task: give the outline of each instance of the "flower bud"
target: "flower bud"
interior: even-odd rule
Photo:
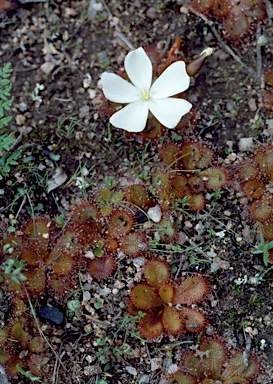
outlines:
[[[207,48],[201,52],[201,54],[190,63],[187,65],[186,70],[189,76],[193,76],[197,74],[202,67],[206,60],[206,58],[212,54],[214,50],[214,49],[209,47]]]

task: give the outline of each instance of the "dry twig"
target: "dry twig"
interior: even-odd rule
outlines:
[[[108,6],[104,0],[102,0],[102,3],[108,14],[109,18],[114,26],[116,34],[130,49],[130,50],[134,50],[135,48],[133,45],[127,38],[123,33],[124,32],[121,32],[117,22],[113,16]]]

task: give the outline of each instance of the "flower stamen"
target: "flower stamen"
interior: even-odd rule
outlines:
[[[147,100],[151,99],[152,96],[150,90],[142,90],[140,93],[140,98],[146,101],[149,101]]]

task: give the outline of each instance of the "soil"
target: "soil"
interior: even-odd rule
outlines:
[[[257,54],[261,56],[263,74],[269,70],[272,57],[273,26],[270,17],[245,37],[235,40],[229,39],[219,20],[211,19],[221,41],[215,37],[210,25],[182,0],[170,1],[75,1],[55,0],[22,4],[18,2],[13,10],[0,13],[0,66],[11,61],[14,102],[9,130],[17,139],[15,149],[21,149],[22,153],[17,165],[1,181],[1,230],[4,235],[10,223],[10,213],[17,217],[16,230],[20,230],[33,213],[54,217],[64,212],[79,198],[92,199],[105,185],[117,190],[139,180],[144,168],[147,172],[156,165],[161,140],[149,141],[135,135],[127,135],[122,131],[109,126],[108,119],[97,106],[101,96],[100,76],[105,71],[117,72],[122,68],[125,56],[134,47],[156,47],[167,54],[178,35],[182,38],[180,55],[189,63],[208,46],[216,49],[197,75],[191,79],[191,85],[185,96],[194,105],[192,115],[196,118],[195,129],[189,134],[199,140],[204,140],[214,148],[218,164],[226,167],[233,173],[242,160],[253,152],[260,142],[272,143],[273,111],[265,108],[262,102],[262,80],[249,75],[248,67],[256,74],[259,69]],[[43,384],[108,383],[164,383],[170,367],[179,366],[183,352],[188,348],[187,342],[196,342],[196,336],[166,337],[151,341],[143,341],[136,336],[137,325],[130,321],[125,309],[130,289],[135,281],[139,281],[143,262],[122,257],[113,275],[105,280],[98,281],[84,271],[79,276],[84,291],[91,294],[86,302],[79,287],[61,299],[46,293],[35,301],[35,306],[50,305],[58,308],[65,316],[60,326],[44,321],[44,332],[55,353],[49,348],[39,355],[44,364]],[[179,277],[198,272],[205,274],[212,287],[209,297],[202,306],[209,315],[209,324],[205,333],[211,336],[222,335],[232,347],[243,348],[250,339],[252,348],[260,358],[262,370],[255,382],[264,384],[273,382],[273,334],[272,273],[264,264],[261,255],[252,253],[261,240],[248,216],[247,202],[231,175],[231,181],[217,199],[211,196],[203,210],[197,214],[182,212],[183,232],[189,239],[182,258],[180,253],[169,253],[166,258],[175,266],[180,266]],[[67,177],[49,192],[48,183],[59,170]],[[68,311],[67,302],[79,299],[82,305],[74,314]],[[8,379],[10,383],[31,383],[30,379],[21,375]],[[240,138],[253,138],[253,147],[243,150]],[[165,139],[175,139],[184,133],[175,130],[165,132]],[[257,49],[257,38],[266,34],[269,43]],[[241,65],[226,50],[227,45],[245,65]],[[256,285],[250,279],[267,271]],[[48,62],[53,66],[48,73]],[[24,196],[20,195],[20,189],[25,191]]]

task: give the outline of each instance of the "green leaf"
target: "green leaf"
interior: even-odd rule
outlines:
[[[12,118],[12,116],[8,116],[4,118],[1,118],[1,112],[0,115],[0,129],[4,127],[8,126],[8,125]]]
[[[51,153],[50,152],[49,156],[51,160],[55,161],[59,161],[60,159],[60,155],[59,154]]]
[[[19,373],[20,373],[31,380],[32,381],[42,382],[40,378],[40,377],[33,376],[31,372],[32,371],[25,371],[21,368],[19,364],[17,364],[16,367]]]
[[[104,300],[100,298],[97,298],[94,303],[94,305],[95,309],[99,309],[103,307]]]
[[[0,129],[7,126],[9,123],[12,117],[8,116],[9,117],[4,117],[4,111],[8,111],[11,109],[14,98],[13,95],[11,98],[10,94],[12,87],[12,85],[9,78],[12,72],[12,70],[11,63],[7,63],[4,67],[0,68]]]
[[[13,136],[12,135],[2,134],[4,135],[0,135],[0,152],[7,151],[9,151],[15,140]],[[9,117],[7,118],[12,118],[10,117]]]
[[[81,304],[79,300],[75,299],[76,300],[72,300],[68,301],[67,305],[68,309],[72,311],[73,312],[75,312],[80,308]]]

